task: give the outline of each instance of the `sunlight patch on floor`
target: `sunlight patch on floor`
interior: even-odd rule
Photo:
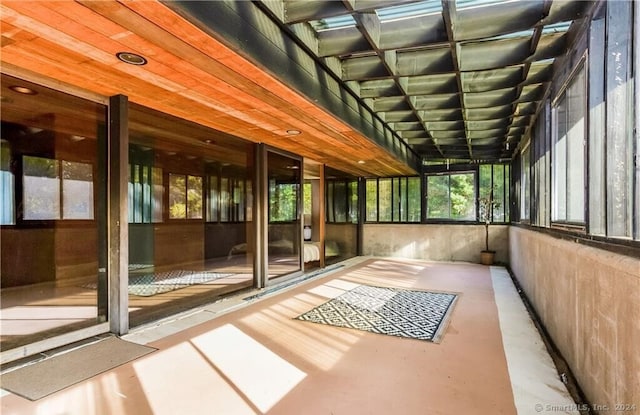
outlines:
[[[250,330],[265,336],[292,355],[309,363],[322,370],[330,370],[349,350],[354,343],[358,341],[361,336],[334,330],[320,330],[314,325],[293,319],[298,315],[314,307],[314,305],[302,304],[293,300],[287,300],[292,306],[275,305],[259,313],[255,313],[243,318],[241,322]]]
[[[305,378],[306,374],[234,326],[228,324],[191,339],[191,343],[242,393],[262,412],[266,412],[274,406]]]
[[[196,414],[203,413],[203,407],[211,414],[252,414],[256,413],[230,383],[212,365],[194,345],[185,342],[164,350],[158,351],[137,361],[133,365],[138,380],[154,415]]]

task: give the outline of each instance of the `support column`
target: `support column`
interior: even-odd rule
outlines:
[[[267,250],[268,242],[267,237],[268,215],[268,199],[267,152],[265,144],[258,144],[256,151],[255,176],[255,190],[254,197],[255,203],[254,210],[256,214],[254,216],[255,223],[256,241],[254,261],[254,285],[257,289],[266,287],[267,273],[267,264],[268,260],[267,255]]]
[[[110,98],[109,107],[108,152],[108,185],[107,198],[108,214],[107,245],[109,250],[107,269],[109,292],[109,313],[110,331],[119,335],[127,333],[129,329],[128,300],[128,205],[127,201],[128,171],[128,98],[123,95],[117,95]]]

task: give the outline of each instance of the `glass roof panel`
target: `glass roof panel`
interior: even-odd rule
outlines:
[[[456,0],[456,6],[457,10],[476,7],[481,6],[487,6],[501,4],[508,2],[516,1],[518,0],[510,0],[506,1],[502,0]]]
[[[554,33],[566,32],[569,28],[572,22],[568,21],[569,22],[561,22],[549,25],[544,26],[543,30],[542,31],[543,34]]]
[[[535,31],[532,29],[529,30],[515,32],[484,39],[482,40],[492,40],[511,39],[521,37],[531,37]]]
[[[428,15],[442,12],[442,2],[439,0],[431,0],[427,1],[422,1],[414,3],[377,9],[376,12],[381,22],[386,22],[394,20],[399,20],[414,17]]]
[[[331,17],[319,20],[309,21],[310,25],[318,32],[322,31],[329,30],[344,28],[354,26],[357,24],[351,15],[348,14],[339,16]]]

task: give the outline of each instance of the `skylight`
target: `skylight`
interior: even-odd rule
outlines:
[[[498,4],[505,3],[505,1],[495,0],[456,0],[456,9],[458,10],[476,7],[481,6],[490,6]]]
[[[442,12],[442,4],[440,0],[428,0],[430,1],[425,1],[409,4],[378,9],[376,12],[381,22],[386,22],[394,20],[398,20],[420,16],[428,15]]]
[[[543,34],[556,33],[566,32],[569,28],[571,24],[571,20],[567,22],[561,22],[549,25],[544,26],[543,30],[542,31]]]
[[[521,31],[517,32],[509,33],[485,39],[483,40],[497,40],[508,39],[512,39],[520,37],[530,37],[534,34],[533,28],[529,30]]]
[[[350,14],[332,17],[319,20],[311,21],[309,22],[312,27],[318,32],[328,30],[332,30],[355,26],[356,22]]]

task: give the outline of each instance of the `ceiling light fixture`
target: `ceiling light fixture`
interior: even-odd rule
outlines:
[[[291,129],[286,131],[286,133],[289,135],[293,135],[293,136],[302,134],[301,133],[301,131],[293,129]]]
[[[78,135],[71,135],[70,138],[71,141],[76,142],[82,141],[86,139],[86,137]]]
[[[141,66],[147,64],[147,59],[142,56],[135,53],[129,52],[116,52],[116,57],[123,62],[128,64]]]
[[[21,94],[30,95],[36,95],[37,93],[38,92],[30,88],[22,86],[15,85],[8,88],[12,90],[13,91]]]
[[[360,160],[359,159],[358,164],[364,164],[367,163],[363,160]]]

